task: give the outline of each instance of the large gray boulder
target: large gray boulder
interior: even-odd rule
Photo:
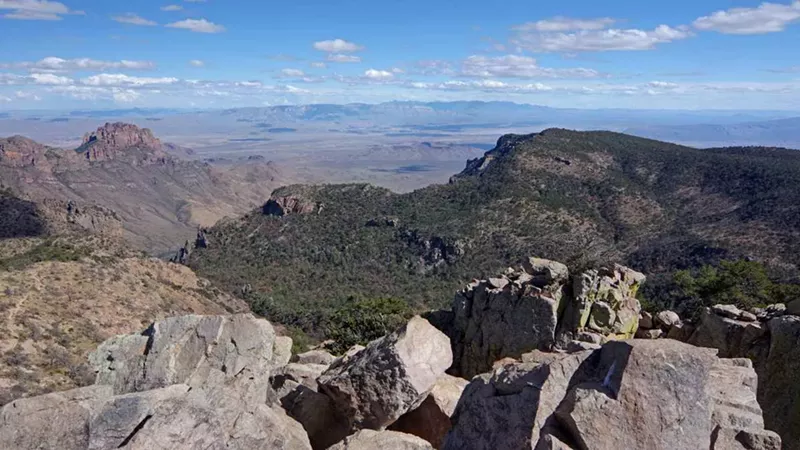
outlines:
[[[169,318],[153,324],[141,335],[117,337],[102,344],[89,358],[97,373],[96,383],[113,385],[115,393],[137,392],[177,384],[186,384],[192,387],[205,386],[209,378],[224,379],[236,376],[245,370],[266,376],[273,365],[273,349],[276,337],[273,327],[268,321],[256,318],[248,313],[229,316],[200,316],[192,315]]]
[[[5,449],[25,450],[42,449],[84,450],[89,448],[91,440],[88,426],[92,412],[114,394],[111,386],[91,386],[83,388],[13,401],[0,409],[0,448]]]
[[[531,449],[539,440],[541,431],[554,420],[553,413],[566,395],[573,378],[590,379],[591,372],[588,368],[594,366],[588,361],[596,353],[588,351],[568,355],[538,352],[527,354],[525,359],[532,362],[514,363],[499,367],[493,373],[476,376],[465,389],[452,418],[453,428],[447,436],[443,448],[449,450],[468,449],[481,450],[508,449]]]
[[[405,326],[389,335],[372,342],[364,349],[349,358],[336,362],[318,378],[319,390],[330,398],[341,417],[347,420],[353,430],[366,428],[373,429],[383,429],[404,414],[420,405],[434,386],[437,380],[453,362],[449,339],[425,320],[415,316]]]
[[[614,450],[627,448],[668,449],[704,449],[710,447],[712,402],[708,390],[711,370],[717,359],[713,351],[695,347],[672,340],[640,340],[608,343],[599,352],[598,374],[604,374],[602,378],[579,384],[571,390],[556,412],[559,422],[581,449]]]
[[[393,431],[384,431],[362,430],[355,434],[346,438],[345,440],[331,447],[330,450],[431,450],[433,447],[426,441],[415,436]]]
[[[400,417],[390,428],[392,430],[414,435],[426,440],[436,449],[442,448],[444,438],[451,428],[451,418],[464,389],[469,382],[465,380],[445,374],[440,377],[427,397],[420,406]]]
[[[526,272],[511,272],[499,278],[473,282],[468,287],[457,293],[452,305],[453,314],[451,336],[455,361],[451,373],[468,379],[478,374],[491,370],[494,362],[505,357],[517,358],[522,354],[531,350],[552,348],[558,323],[559,307],[563,295],[562,291],[568,275],[566,266],[556,262],[533,258],[526,264]]]
[[[712,401],[712,419],[714,430],[711,435],[711,448],[722,450],[738,449],[749,450],[781,450],[781,440],[777,433],[764,429],[764,420],[761,408],[756,398],[757,384],[757,376],[749,359],[718,359],[710,372],[711,379],[708,388]]]
[[[687,342],[696,346],[714,348],[719,351],[719,356],[725,358],[750,357],[754,359],[760,359],[762,353],[765,353],[767,349],[766,344],[762,346],[756,345],[764,338],[767,331],[763,323],[742,321],[717,314],[714,309],[705,308],[702,312],[695,328]]]

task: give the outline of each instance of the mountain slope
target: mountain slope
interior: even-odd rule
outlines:
[[[138,248],[154,252],[163,252],[193,234],[197,226],[210,226],[223,217],[241,214],[263,201],[280,182],[281,176],[273,164],[266,162],[253,162],[244,166],[215,167],[204,163],[181,160],[168,154],[170,147],[163,144],[148,131],[130,124],[108,124],[85,136],[84,143],[76,150],[63,150],[47,147],[20,136],[0,140],[0,183],[32,201],[47,199],[95,204],[115,211],[122,221],[126,237]]]
[[[763,261],[783,276],[795,276],[800,258],[800,153],[777,149],[731,149],[701,150],[609,132],[581,132],[553,129],[535,135],[502,137],[494,150],[473,161],[447,185],[433,186],[402,195],[365,185],[293,186],[277,190],[263,208],[238,219],[218,224],[207,233],[215,245],[192,253],[189,265],[227,289],[246,293],[251,306],[275,320],[320,332],[328,315],[350,297],[399,297],[420,309],[448,302],[454,287],[475,276],[488,276],[531,255],[566,261],[576,268],[598,260],[616,260],[651,275],[650,292],[657,292],[664,275],[676,269],[716,262],[723,258],[752,257]]]

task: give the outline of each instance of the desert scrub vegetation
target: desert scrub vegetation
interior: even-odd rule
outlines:
[[[63,262],[76,261],[89,256],[92,251],[88,248],[79,246],[75,246],[58,239],[47,239],[42,243],[23,253],[4,259],[0,259],[0,270],[19,270],[40,262],[51,261]]]

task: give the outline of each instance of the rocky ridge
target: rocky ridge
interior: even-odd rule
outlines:
[[[116,123],[107,123],[93,132],[84,134],[82,145],[76,151],[85,154],[86,160],[94,162],[115,159],[124,155],[128,151],[136,150],[141,152],[140,156],[145,156],[142,162],[166,162],[167,155],[161,142],[153,135],[152,131],[146,128],[140,128],[135,125],[118,122]]]
[[[415,317],[395,332],[336,358],[320,350],[290,356],[288,338],[278,338],[269,322],[249,315],[175,317],[154,323],[142,333],[115,337],[102,344],[90,358],[97,374],[95,386],[13,402],[0,410],[0,447],[26,449],[57,442],[64,449],[106,448],[389,449],[671,449],[678,448],[780,450],[781,437],[766,429],[756,393],[759,380],[749,360],[720,358],[715,350],[668,339],[625,339],[624,333],[636,333],[636,325],[620,334],[613,320],[591,332],[601,343],[558,339],[587,333],[598,302],[626,306],[643,278],[620,265],[570,276],[562,264],[533,258],[520,271],[509,271],[505,276],[473,283],[471,311],[484,310],[488,314],[469,316],[467,330],[456,343],[422,317]],[[547,304],[564,302],[560,323],[515,346],[482,346],[479,341],[498,342],[496,335],[482,333],[502,324],[510,334],[528,335],[538,324],[504,323],[504,319],[525,310],[521,305]],[[478,372],[490,359],[489,367],[468,381],[444,373],[458,371],[466,355]],[[437,326],[453,323],[453,310],[429,316]],[[548,324],[553,307],[532,309]],[[609,317],[608,310],[599,307],[595,321]],[[466,296],[464,290],[456,295],[455,310]],[[465,353],[464,348],[493,350]],[[564,316],[572,304],[575,316]]]

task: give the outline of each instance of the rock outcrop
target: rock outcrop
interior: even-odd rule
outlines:
[[[316,206],[314,203],[300,197],[294,196],[274,196],[263,205],[262,210],[264,215],[281,217],[292,214],[309,214],[315,212]]]
[[[456,294],[450,314],[438,325],[449,334],[453,346],[454,364],[449,373],[467,378],[491,370],[494,362],[506,357],[516,358],[534,349],[549,350],[557,346],[566,348],[572,340],[587,340],[596,344],[607,338],[617,339],[633,337],[637,330],[640,306],[635,297],[637,289],[644,281],[644,275],[619,265],[583,272],[571,277],[566,266],[557,262],[531,257],[520,270],[510,269],[496,278],[473,282]]]
[[[747,389],[733,390],[720,397],[732,398],[745,394],[751,397],[749,407],[742,407],[739,411],[752,410],[760,420],[761,412],[751,406],[760,404],[764,409],[763,422],[767,429],[776,431],[783,440],[783,448],[787,450],[800,450],[800,411],[797,407],[800,402],[800,392],[795,375],[800,368],[800,353],[797,349],[800,341],[800,317],[788,314],[784,304],[775,304],[767,307],[744,311],[732,305],[715,305],[702,311],[694,323],[680,321],[669,326],[662,320],[660,326],[667,331],[666,337],[686,342],[697,346],[717,349],[720,357],[752,362],[742,362],[754,378],[745,384]],[[749,430],[733,432],[723,425],[719,432],[717,448],[751,448],[741,442],[755,442],[752,448],[773,448],[775,436]],[[754,421],[753,417],[745,420],[740,417],[736,422],[746,424]],[[729,442],[739,442],[740,447],[727,447]],[[759,388],[755,390],[756,374]],[[665,316],[662,311],[657,317]]]
[[[428,450],[432,449],[430,443],[417,437],[410,435],[393,431],[384,431],[362,430],[357,433],[347,438],[343,441],[331,447],[330,450]]]
[[[761,442],[780,442],[776,434],[764,430],[751,386],[755,376],[750,368],[716,358],[713,351],[670,340],[633,340],[606,343],[601,349],[565,355],[540,353],[529,357],[534,361],[508,364],[474,379],[466,388],[453,417],[453,428],[445,440],[444,449],[545,449],[550,448],[599,449],[644,448],[648,449],[709,448],[729,433],[751,436]],[[731,397],[725,393],[747,391]],[[780,449],[771,444],[762,448]]]
[[[107,123],[94,131],[84,135],[82,144],[77,151],[83,153],[88,161],[102,161],[114,159],[126,152],[132,150],[142,151],[139,157],[146,156],[142,159],[149,162],[164,159],[168,155],[164,152],[162,142],[157,139],[149,129],[141,128],[132,124],[118,122],[116,123]]]

